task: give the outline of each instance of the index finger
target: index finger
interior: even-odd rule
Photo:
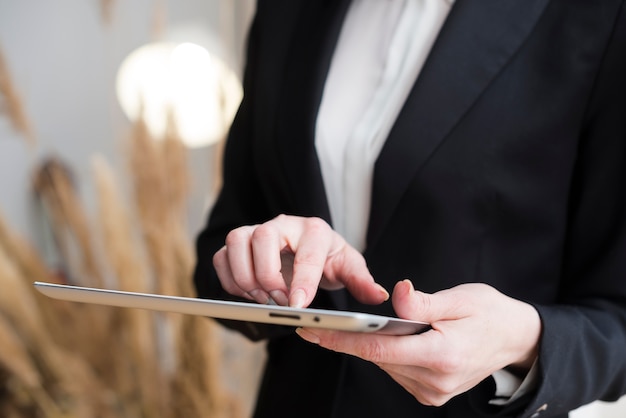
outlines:
[[[323,274],[324,267],[327,259],[332,250],[332,245],[334,236],[329,226],[323,220],[316,218],[308,218],[304,223],[297,242],[293,247],[294,253],[293,276],[290,289],[289,304],[290,306],[299,308],[308,306],[312,301],[315,295]]]

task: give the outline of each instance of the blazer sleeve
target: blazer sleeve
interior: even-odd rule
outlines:
[[[560,294],[560,299],[556,304],[536,305],[543,324],[539,358],[539,384],[535,392],[504,408],[486,407],[487,399],[474,400],[484,412],[493,416],[555,416],[596,400],[614,401],[626,393],[626,8],[623,4],[597,76],[584,121],[576,169],[570,196],[570,211]]]

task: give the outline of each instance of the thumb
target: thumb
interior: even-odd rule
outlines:
[[[457,299],[446,291],[430,294],[415,290],[411,281],[406,279],[397,283],[394,288],[392,298],[392,303],[395,311],[399,318],[422,321],[432,324],[439,321],[457,319],[462,316]]]

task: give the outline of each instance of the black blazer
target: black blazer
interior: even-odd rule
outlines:
[[[402,110],[375,165],[372,201],[365,256],[373,276],[389,290],[400,279],[410,278],[418,289],[431,292],[468,282],[486,282],[508,295],[535,304],[544,323],[539,360],[540,379],[537,391],[504,408],[489,407],[487,401],[493,393],[492,377],[440,408],[424,407],[373,364],[324,350],[300,340],[291,329],[228,323],[255,339],[269,337],[267,366],[257,407],[258,417],[425,417],[532,416],[566,416],[567,411],[599,398],[612,401],[626,392],[626,14],[624,0],[457,0],[423,69]],[[199,296],[226,298],[211,264],[212,254],[223,245],[225,234],[238,225],[260,223],[282,213],[321,217],[331,222],[313,141],[315,122],[327,71],[348,0],[284,1],[261,1],[249,37],[244,99],[231,130],[225,153],[223,190],[197,243],[198,257],[195,281]],[[391,305],[362,306],[344,292],[318,292],[315,306],[393,314]]]

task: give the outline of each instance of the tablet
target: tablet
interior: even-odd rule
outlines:
[[[272,305],[264,305],[253,303],[203,299],[132,292],[38,282],[34,282],[35,289],[52,298],[70,301],[129,308],[136,308],[202,316],[214,318],[299,327],[308,327],[357,332],[372,332],[390,335],[407,335],[419,333],[429,328],[427,323],[371,314],[308,308],[301,309]]]

